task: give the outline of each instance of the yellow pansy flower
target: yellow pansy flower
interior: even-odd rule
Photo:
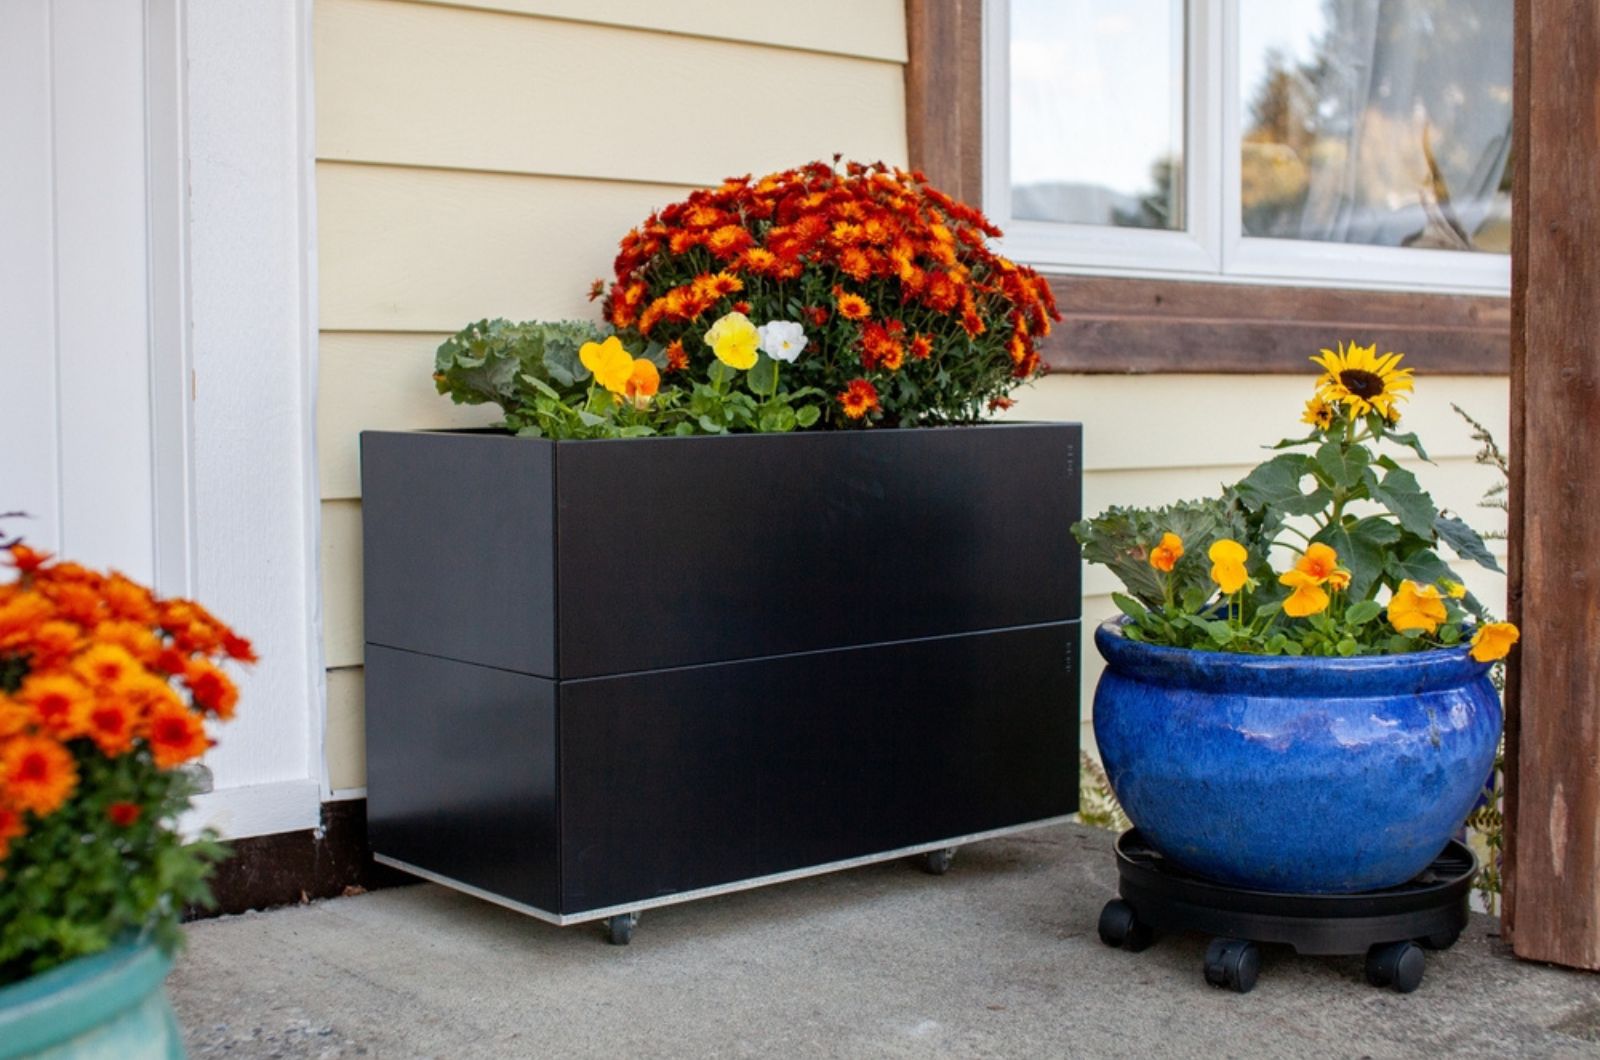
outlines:
[[[1283,612],[1291,617],[1300,618],[1320,613],[1327,608],[1330,602],[1329,594],[1321,587],[1321,579],[1314,575],[1295,568],[1279,576],[1279,583],[1291,587],[1294,591],[1283,601]]]
[[[761,333],[744,314],[736,311],[727,314],[716,321],[707,332],[705,340],[719,360],[730,367],[739,370],[747,370],[756,363]]]
[[[1244,586],[1248,579],[1246,564],[1249,552],[1241,545],[1232,539],[1220,539],[1211,545],[1207,556],[1212,560],[1211,577],[1218,585],[1224,594],[1231,595]]]
[[[1459,600],[1465,597],[1467,591],[1464,584],[1448,579],[1442,579],[1439,584],[1447,596],[1453,599]]]
[[[587,342],[579,350],[580,361],[594,376],[599,385],[613,394],[623,394],[634,369],[634,359],[623,347],[619,339],[612,335],[601,343]]]
[[[1410,580],[1404,580],[1391,599],[1388,610],[1390,624],[1401,633],[1418,630],[1431,634],[1447,619],[1447,613],[1437,587],[1430,585],[1424,586]]]
[[[1471,640],[1471,657],[1480,662],[1490,662],[1504,658],[1520,637],[1520,632],[1514,624],[1507,622],[1492,622],[1481,626],[1474,634]]]

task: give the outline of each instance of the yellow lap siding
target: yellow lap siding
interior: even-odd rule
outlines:
[[[383,0],[325,0],[317,5],[317,149],[324,159],[701,185],[733,175],[774,170],[832,154],[904,162],[903,67],[896,63],[579,23]]]
[[[545,0],[419,0],[424,3],[516,13],[688,35],[901,62],[907,58],[903,0],[806,0],[801,8],[790,0]]]

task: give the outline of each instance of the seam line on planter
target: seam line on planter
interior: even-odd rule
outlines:
[[[395,645],[367,640],[367,645],[511,673],[570,684],[644,675],[795,658],[845,651],[857,651],[929,642],[1043,629],[1081,624],[1081,618],[1068,618],[1011,626],[980,629],[858,644],[830,646],[796,651],[657,667],[653,668],[569,677],[558,677]]]

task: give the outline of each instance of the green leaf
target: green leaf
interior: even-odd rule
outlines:
[[[1441,514],[1434,521],[1434,529],[1438,538],[1448,544],[1461,558],[1475,562],[1484,567],[1493,571],[1504,573],[1478,533],[1460,518]]]
[[[1303,498],[1300,482],[1311,471],[1312,459],[1304,454],[1285,453],[1258,466],[1235,487],[1239,497],[1248,509],[1254,512],[1270,506],[1280,506]]]
[[[1424,547],[1407,556],[1392,554],[1387,559],[1386,570],[1395,581],[1411,580],[1423,585],[1435,585],[1444,579],[1457,580],[1448,566],[1431,550]]]
[[[1358,648],[1357,642],[1352,637],[1344,637],[1336,644],[1336,649],[1339,655],[1346,657],[1353,656],[1356,652]]]
[[[1285,439],[1280,441],[1271,447],[1274,451],[1313,443],[1318,441],[1322,437],[1320,433],[1315,431],[1305,438],[1295,439]]]
[[[765,353],[760,353],[756,362],[748,371],[747,376],[748,385],[753,392],[762,395],[772,394],[776,389],[778,370],[776,362]]]
[[[1362,482],[1363,474],[1371,459],[1370,453],[1362,446],[1344,447],[1340,442],[1328,442],[1318,449],[1316,455],[1317,464],[1332,483],[1345,490],[1352,490]]]
[[[1112,592],[1112,601],[1123,614],[1136,621],[1141,621],[1147,617],[1149,612],[1140,602],[1125,594],[1118,592]]]
[[[1210,639],[1216,644],[1220,646],[1226,645],[1234,639],[1236,630],[1226,622],[1218,620],[1203,620],[1203,626]]]
[[[820,417],[820,409],[815,406],[804,406],[796,410],[796,423],[801,429],[809,428],[816,424]]]
[[[713,359],[707,373],[711,381],[718,386],[724,386],[733,380],[737,375],[737,371],[719,360]]]
[[[1351,572],[1350,597],[1355,600],[1364,597],[1383,572],[1386,546],[1398,540],[1400,535],[1399,529],[1380,516],[1370,516],[1364,519],[1328,525],[1316,534],[1313,540],[1331,546],[1338,554],[1340,563]]]
[[[1374,497],[1398,518],[1403,528],[1431,542],[1435,533],[1434,526],[1438,513],[1431,499],[1420,487],[1414,475],[1405,469],[1389,470],[1373,492]]]
[[[1353,627],[1358,627],[1366,624],[1383,612],[1383,606],[1374,600],[1362,600],[1348,607],[1344,615],[1346,624]]]
[[[1396,444],[1410,447],[1422,460],[1432,462],[1415,433],[1396,433],[1385,429],[1382,437]]]

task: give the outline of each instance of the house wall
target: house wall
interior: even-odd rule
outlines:
[[[592,316],[586,294],[590,279],[608,274],[619,236],[654,209],[731,174],[768,171],[833,153],[905,164],[903,0],[807,0],[804,17],[780,0],[483,0],[417,3],[394,0],[317,0],[314,27],[320,291],[319,469],[322,500],[322,568],[328,678],[327,765],[334,794],[358,792],[364,786],[358,432],[363,429],[487,424],[498,410],[454,407],[430,383],[433,351],[445,335],[480,317],[549,318]]]
[[[433,350],[446,334],[479,317],[546,318],[592,315],[587,281],[607,274],[617,238],[654,208],[733,173],[766,171],[829,155],[906,162],[903,0],[810,0],[803,19],[777,0],[730,4],[709,0],[476,0],[472,3],[318,0],[315,26],[320,308],[319,468],[322,498],[322,567],[328,684],[327,762],[334,793],[357,793],[364,786],[358,432],[363,429],[487,424],[497,410],[455,407],[435,394],[429,377]],[[1023,394],[1017,416],[1082,420],[1086,425],[1086,509],[1201,494],[1241,475],[1259,456],[1258,444],[1293,431],[1307,380],[1262,377],[1050,377]],[[1413,418],[1442,456],[1426,473],[1449,503],[1466,509],[1492,478],[1470,465],[1471,444],[1447,408],[1455,400],[1503,432],[1506,404],[1504,379],[1426,380]],[[1108,615],[1110,583],[1101,571],[1086,574],[1085,618]]]

